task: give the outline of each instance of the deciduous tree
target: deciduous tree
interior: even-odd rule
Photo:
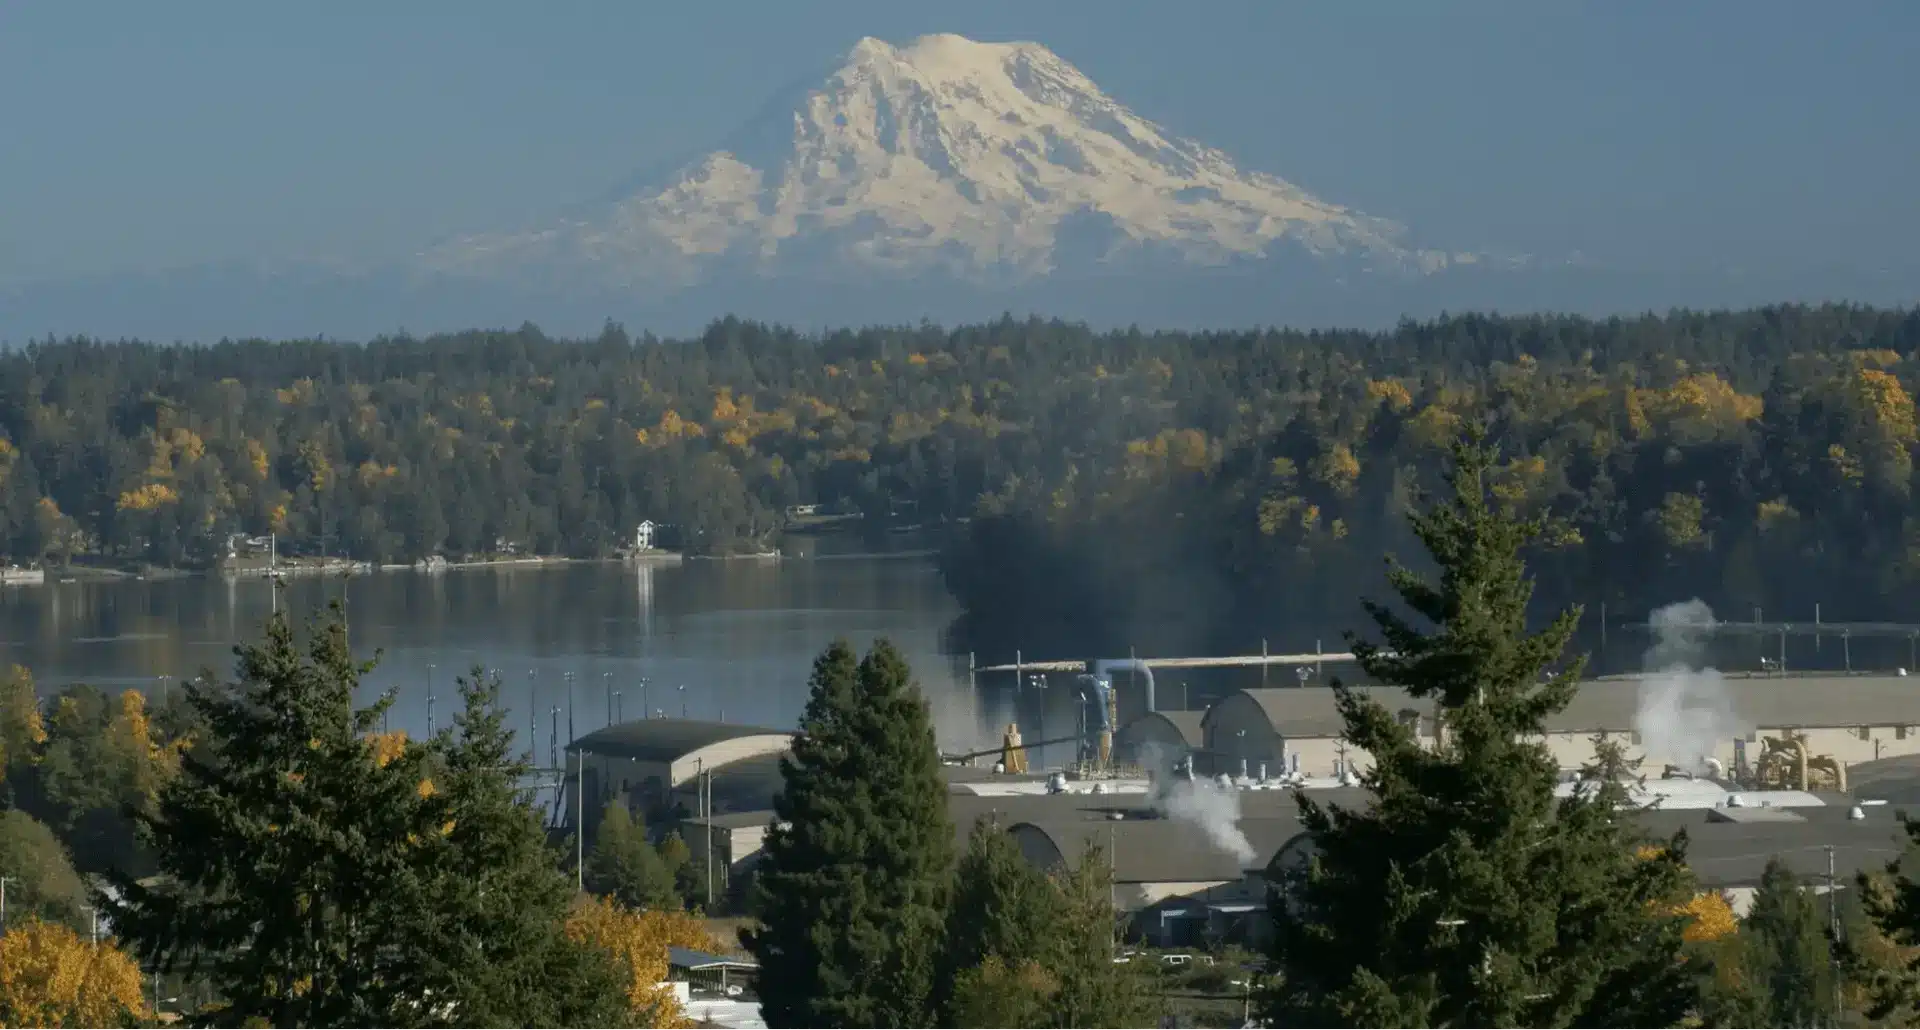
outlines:
[[[110,941],[96,945],[67,926],[30,917],[19,921],[0,937],[0,1027],[101,1027],[134,1025],[148,1015],[139,967]]]
[[[683,912],[660,910],[635,911],[608,897],[577,900],[566,926],[568,937],[608,954],[624,975],[624,996],[631,1016],[639,1022],[630,1025],[653,1027],[691,1027],[672,992],[659,986],[669,977],[668,949],[675,946],[712,953],[719,947],[697,919]]]

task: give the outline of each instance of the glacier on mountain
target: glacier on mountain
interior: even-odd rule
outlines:
[[[1270,258],[1279,244],[1375,271],[1423,273],[1474,260],[1474,256],[1413,249],[1400,226],[1326,202],[1275,176],[1240,170],[1225,153],[1167,133],[1110,97],[1078,69],[1037,43],[985,43],[943,33],[896,46],[869,37],[855,45],[838,68],[711,152],[616,197],[528,230],[457,237],[420,254],[419,269],[432,273],[666,292],[710,280],[723,269],[764,276],[942,272],[977,281],[1028,281],[1075,266],[1121,266],[1138,259],[1201,267]]]

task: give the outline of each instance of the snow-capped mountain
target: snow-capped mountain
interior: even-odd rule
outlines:
[[[1142,261],[1204,267],[1271,258],[1282,248],[1368,270],[1421,273],[1475,260],[1474,256],[1413,249],[1400,226],[1324,201],[1275,176],[1240,169],[1227,155],[1169,132],[1131,112],[1069,63],[1036,43],[986,43],[936,34],[897,47],[869,37],[854,46],[840,66],[714,151],[598,204],[523,231],[472,235],[444,242],[419,255],[420,270],[444,275],[668,293],[729,273],[806,278],[944,273],[977,282],[1028,283],[1071,268],[1123,267]]]

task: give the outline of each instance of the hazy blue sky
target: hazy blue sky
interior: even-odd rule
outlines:
[[[1901,0],[1548,3],[1091,0],[704,2],[335,2],[305,5],[203,0],[172,3],[47,0],[0,5],[0,277],[19,278],[241,258],[389,258],[443,234],[509,225],[595,195],[637,168],[709,148],[783,86],[830,65],[863,34],[899,41],[931,31],[1044,42],[1142,114],[1336,201],[1406,222],[1427,244],[1585,253],[1642,265],[1732,264],[1781,270],[1809,263],[1911,268],[1920,226],[1919,3]]]

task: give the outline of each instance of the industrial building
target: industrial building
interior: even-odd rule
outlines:
[[[681,719],[645,719],[616,724],[583,736],[568,745],[566,775],[570,785],[560,815],[571,820],[576,805],[585,808],[590,836],[594,820],[608,802],[622,798],[634,812],[680,809],[701,814],[768,808],[779,785],[778,759],[791,748],[793,732],[744,725]],[[570,786],[584,766],[584,797],[574,797]]]
[[[1175,763],[1204,748],[1203,713],[1195,711],[1161,711],[1144,713],[1120,726],[1113,739],[1113,757],[1122,765],[1146,765],[1152,755],[1168,763]]]
[[[1186,755],[1200,776],[1229,776],[1238,812],[1248,851],[1240,855],[1217,846],[1199,827],[1154,808],[1147,779],[1049,781],[1045,773],[1009,775],[978,766],[948,766],[949,805],[956,845],[963,847],[976,822],[985,818],[1009,834],[1036,868],[1070,867],[1090,846],[1102,847],[1115,880],[1114,899],[1140,938],[1164,945],[1258,937],[1267,930],[1268,869],[1304,859],[1311,847],[1285,778],[1319,800],[1360,808],[1369,798],[1342,780],[1367,768],[1368,756],[1347,742],[1333,691],[1321,686],[1238,690],[1204,713],[1148,711],[1119,726],[1110,739],[1117,765],[1168,778]],[[1636,729],[1645,696],[1657,696],[1667,685],[1628,676],[1583,682],[1568,709],[1550,718],[1543,741],[1564,770],[1589,763],[1596,734],[1613,736],[1650,776],[1637,817],[1649,833],[1662,837],[1684,827],[1690,837],[1689,862],[1704,887],[1726,891],[1739,908],[1776,854],[1802,875],[1825,877],[1829,848],[1842,889],[1858,871],[1881,868],[1901,855],[1906,844],[1895,816],[1901,805],[1920,802],[1920,680],[1902,675],[1731,675],[1724,678],[1723,710],[1701,721],[1718,728],[1696,756],[1653,754]],[[794,734],[751,726],[655,719],[617,725],[579,739],[568,752],[585,766],[585,806],[594,812],[617,797],[636,807],[677,806],[694,815],[681,828],[698,861],[710,856],[721,888],[735,892],[751,871],[773,820],[772,800],[780,788],[779,763]],[[1435,741],[1435,704],[1391,687],[1356,687],[1406,722],[1428,747]],[[1668,761],[1726,773],[1721,781],[1661,777]],[[1664,718],[1696,718],[1701,701],[1684,693]],[[1090,691],[1090,711],[1113,711],[1112,693]],[[1098,718],[1088,718],[1089,740],[1104,731]]]
[[[1832,785],[1844,788],[1844,768],[1855,764],[1920,753],[1920,678],[1897,675],[1827,675],[1807,676],[1730,674],[1721,678],[1724,709],[1707,708],[1699,691],[1674,691],[1666,684],[1641,677],[1606,678],[1582,683],[1566,710],[1549,717],[1544,741],[1563,769],[1578,769],[1593,760],[1593,736],[1604,733],[1618,740],[1630,759],[1644,760],[1652,773],[1668,763],[1696,766],[1711,758],[1727,771],[1755,770],[1768,750],[1765,739],[1784,742],[1797,733],[1817,766],[1836,770]],[[1209,771],[1239,774],[1243,763],[1252,775],[1264,763],[1273,775],[1338,776],[1342,769],[1365,770],[1369,757],[1343,740],[1344,728],[1331,688],[1243,689],[1219,701],[1202,719],[1203,752],[1213,761]],[[1688,718],[1726,731],[1700,755],[1654,754],[1640,735],[1638,715],[1645,696],[1656,697],[1668,691],[1675,697],[1665,718]],[[1355,687],[1414,725],[1425,744],[1433,744],[1435,704],[1390,687]]]

